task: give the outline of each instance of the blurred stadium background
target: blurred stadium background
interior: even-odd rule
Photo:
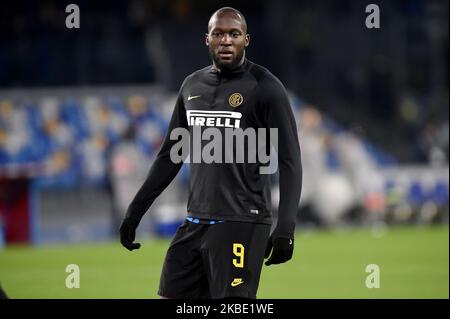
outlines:
[[[178,89],[185,76],[211,63],[203,39],[211,12],[225,5],[236,7],[246,16],[252,41],[247,53],[249,59],[270,69],[288,88],[298,125],[304,172],[303,191],[298,213],[297,251],[292,262],[279,267],[263,268],[259,298],[448,298],[449,137],[448,126],[448,1],[426,0],[371,1],[379,5],[381,13],[381,29],[366,29],[366,2],[344,0],[248,2],[192,0],[153,1],[135,0],[131,1],[73,1],[81,10],[81,29],[66,29],[65,24],[67,1],[11,1],[0,12],[0,284],[12,298],[155,298],[164,254],[172,235],[184,217],[187,194],[188,166],[184,168],[143,219],[137,233],[145,244],[140,251],[130,254],[118,244],[118,227],[127,206],[145,177],[165,134]],[[364,284],[365,266],[374,263],[380,265],[382,284],[381,289],[367,289]],[[82,289],[67,289],[64,284],[66,264],[80,264]],[[278,192],[274,186],[274,213],[276,217]]]

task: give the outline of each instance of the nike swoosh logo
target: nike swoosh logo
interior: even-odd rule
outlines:
[[[191,95],[188,96],[188,101],[192,100],[193,99],[198,98],[202,95],[189,96]]]
[[[234,287],[244,283],[244,281],[240,280],[236,281],[235,279],[231,284],[232,287]]]

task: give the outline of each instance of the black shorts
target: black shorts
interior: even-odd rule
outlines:
[[[158,294],[163,297],[184,299],[189,298],[210,298],[214,299],[232,297],[256,298],[265,250],[270,231],[270,225],[228,221],[215,224],[196,224],[185,220],[178,229],[166,255],[160,281]]]

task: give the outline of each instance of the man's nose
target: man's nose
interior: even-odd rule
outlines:
[[[230,34],[228,33],[224,33],[223,37],[221,39],[221,44],[226,45],[231,45],[232,43],[232,38]]]

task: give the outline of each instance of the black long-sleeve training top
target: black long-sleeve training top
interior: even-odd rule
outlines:
[[[274,128],[278,129],[278,160],[280,199],[278,213],[278,222],[274,232],[274,237],[292,238],[295,228],[295,221],[301,192],[302,180],[301,156],[295,121],[286,90],[280,81],[265,68],[246,59],[242,65],[228,72],[220,72],[210,66],[197,71],[187,77],[182,84],[165,139],[145,181],[128,208],[127,217],[139,221],[157,197],[172,181],[182,166],[183,162],[173,163],[170,155],[172,147],[180,141],[181,137],[171,140],[170,133],[177,128],[183,128],[190,131],[190,176],[187,215],[196,218],[271,224],[271,174],[260,174],[260,167],[269,165],[265,163],[249,163],[246,152],[246,162],[227,161],[207,163],[203,160],[197,162],[202,150],[194,147],[195,129],[215,128],[222,133],[227,129]],[[213,139],[200,141],[202,148]],[[223,141],[222,146],[225,153],[227,147]],[[232,146],[236,155],[236,144]],[[267,130],[265,136],[271,136]],[[258,144],[258,148],[267,146]]]

